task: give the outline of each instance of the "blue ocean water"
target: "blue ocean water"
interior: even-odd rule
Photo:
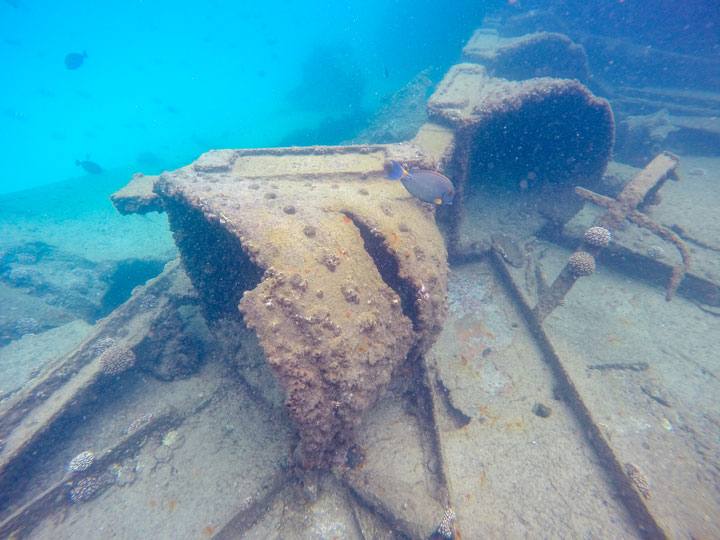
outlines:
[[[350,117],[357,123],[326,138],[325,143],[350,138],[360,121],[378,106],[382,97],[399,89],[418,72],[431,66],[440,74],[456,59],[462,43],[481,21],[486,7],[476,2],[457,2],[438,11],[433,2],[282,2],[270,5],[256,2],[133,1],[107,4],[88,2],[49,3],[14,0],[0,3],[0,48],[5,82],[0,89],[0,154],[5,165],[0,182],[0,193],[8,193],[84,174],[74,161],[90,159],[109,171],[130,166],[148,173],[179,167],[211,148],[259,147],[290,143],[289,135],[333,117]],[[66,54],[86,51],[87,57],[78,69],[68,70],[63,62]]]

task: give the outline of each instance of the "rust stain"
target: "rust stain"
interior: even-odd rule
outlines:
[[[485,329],[482,321],[478,321],[473,314],[466,314],[459,320],[455,324],[456,329],[459,339],[466,342],[484,336],[492,339],[496,338],[495,334]]]

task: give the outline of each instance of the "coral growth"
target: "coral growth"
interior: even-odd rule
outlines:
[[[663,257],[665,253],[665,251],[663,247],[657,245],[653,245],[647,249],[647,253],[648,257],[655,259],[659,259]]]
[[[584,235],[584,239],[589,245],[600,248],[608,246],[611,240],[611,232],[607,229],[603,227],[593,226],[586,231]]]
[[[100,355],[110,348],[116,346],[116,342],[113,338],[105,337],[107,338],[102,338],[96,341],[91,347],[96,357]]]
[[[640,470],[634,464],[630,463],[625,464],[626,473],[630,479],[644,498],[647,499],[650,497],[650,488],[649,483],[646,478]]]
[[[68,467],[68,471],[73,472],[79,472],[84,471],[90,467],[94,461],[94,453],[91,451],[84,451],[76,456],[69,462]]]
[[[129,426],[125,432],[129,435],[133,433],[142,427],[148,424],[153,421],[154,417],[153,413],[149,413],[141,416],[134,420]]]
[[[100,482],[98,478],[93,476],[89,476],[78,481],[70,492],[70,498],[73,503],[85,502],[90,499],[96,494],[100,487]]]
[[[117,375],[130,368],[135,364],[135,354],[130,350],[121,346],[113,346],[104,351],[100,357],[101,368],[102,372],[108,375]]]
[[[568,264],[571,271],[576,277],[589,276],[595,271],[595,261],[592,255],[586,252],[578,251],[569,257]]]
[[[452,508],[448,508],[445,512],[440,524],[437,529],[437,533],[440,537],[450,539],[454,538],[454,523],[456,518],[456,514]]]

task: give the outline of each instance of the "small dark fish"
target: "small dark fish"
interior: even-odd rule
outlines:
[[[390,179],[395,179],[399,178],[408,192],[425,202],[431,203],[448,205],[452,204],[455,194],[455,190],[451,181],[443,175],[433,171],[425,170],[407,170],[398,162],[392,160],[392,168],[388,177]]]
[[[73,70],[78,68],[84,63],[84,59],[88,57],[87,52],[83,51],[82,53],[70,53],[65,56],[65,65],[68,70]]]
[[[388,66],[384,66],[384,72],[385,78],[388,78],[389,76],[389,71],[387,67]]]
[[[95,175],[101,175],[104,171],[101,166],[94,162],[88,160],[82,161],[76,159],[76,166],[81,166],[87,173]]]

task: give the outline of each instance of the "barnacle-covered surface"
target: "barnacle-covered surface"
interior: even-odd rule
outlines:
[[[130,182],[111,196],[112,201],[119,213],[123,215],[139,213],[140,214],[162,211],[162,205],[159,196],[152,191],[153,184],[158,177],[155,175],[145,175],[141,173],[136,173]]]
[[[457,209],[448,217],[451,224],[449,252],[463,256],[473,255],[490,247],[492,233],[504,229],[510,221],[516,235],[524,237],[534,234],[549,222],[565,223],[582,205],[572,191],[577,184],[592,188],[601,177],[609,159],[614,137],[613,117],[608,101],[595,96],[577,80],[544,77],[513,81],[491,76],[488,68],[476,63],[463,63],[451,67],[428,101],[428,115],[432,122],[455,131],[454,149],[449,163],[459,196],[456,200]]]
[[[428,101],[428,112],[431,120],[461,130],[468,130],[467,135],[472,138],[472,151],[474,158],[484,154],[484,163],[493,162],[498,166],[511,167],[516,173],[533,172],[540,179],[544,177],[551,182],[587,180],[597,180],[602,173],[609,159],[614,135],[613,117],[608,102],[595,96],[577,80],[544,77],[515,81],[492,77],[482,65],[466,63],[456,65],[451,68]],[[514,155],[517,159],[507,160],[508,154]]]
[[[269,362],[286,393],[286,403],[300,431],[302,460],[308,467],[326,462],[326,453],[347,442],[361,415],[379,399],[398,364],[425,351],[439,331],[444,316],[447,279],[446,250],[434,220],[433,208],[408,195],[400,183],[386,180],[385,164],[390,157],[421,166],[423,157],[418,147],[399,145],[390,147],[375,146],[211,151],[190,166],[161,176],[154,189],[162,198],[187,270],[202,297],[209,318],[232,315],[239,306],[246,324],[256,332]]]
[[[537,77],[552,77],[574,79],[586,82],[590,79],[590,74],[587,56],[583,47],[575,43],[565,35],[552,32],[539,32],[516,37],[501,37],[496,29],[482,28],[475,31],[463,50],[463,60],[481,64],[492,70],[495,76],[513,80],[522,80]]]

